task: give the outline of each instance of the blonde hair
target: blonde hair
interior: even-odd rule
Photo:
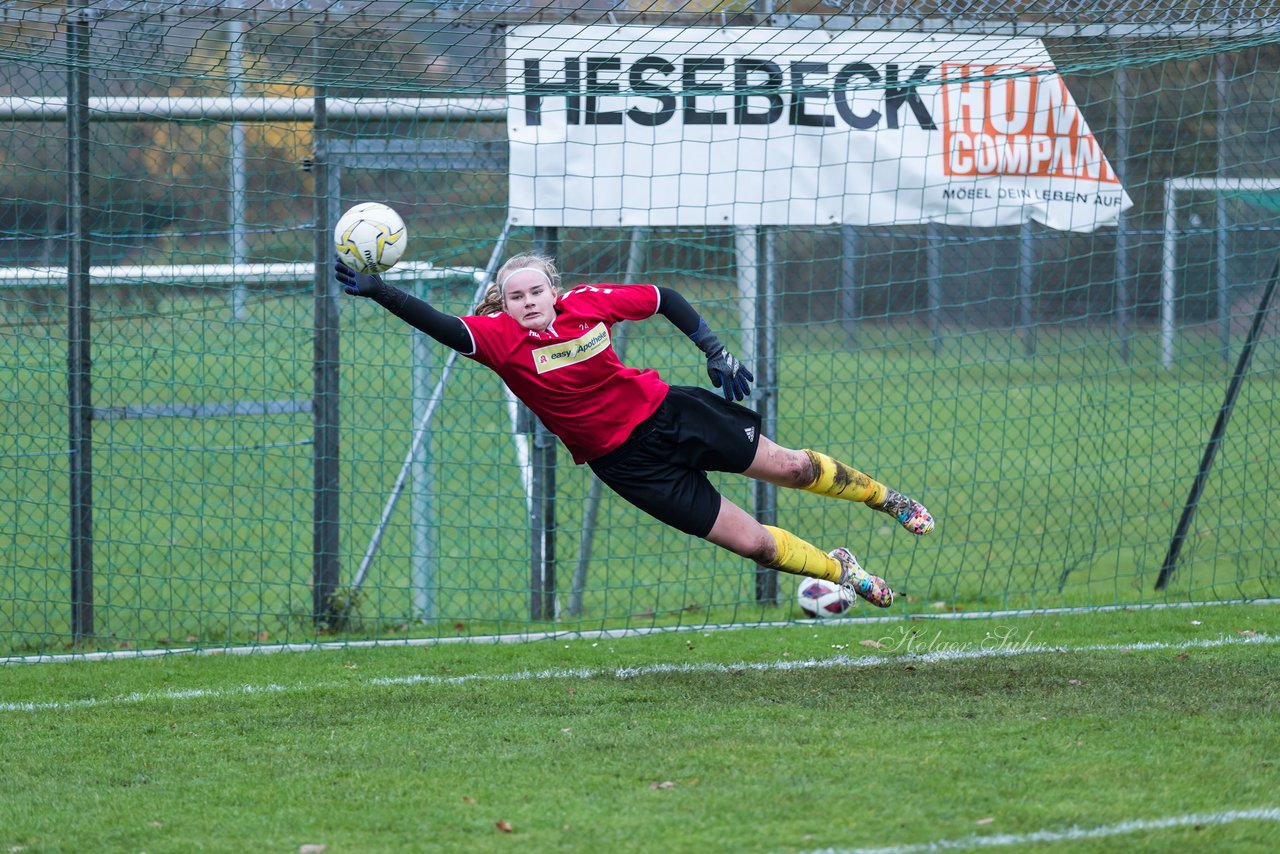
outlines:
[[[559,289],[561,276],[553,258],[532,251],[511,256],[493,276],[482,299],[475,309],[476,315],[491,315],[503,311],[503,301],[502,286],[511,275],[523,269],[534,269],[543,273],[552,287]]]

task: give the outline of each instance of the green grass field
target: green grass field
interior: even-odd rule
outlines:
[[[1260,346],[1170,589],[1156,594],[1153,585],[1230,376],[1211,336],[1182,335],[1177,369],[1160,369],[1155,334],[1139,331],[1129,363],[1119,361],[1108,326],[1039,329],[1037,356],[1025,356],[1014,333],[954,331],[935,342],[921,325],[860,325],[852,342],[838,323],[782,327],[777,437],[782,443],[826,451],[923,500],[939,519],[935,535],[918,541],[875,512],[799,492],[780,490],[778,522],[826,549],[845,544],[903,594],[896,613],[1275,597],[1280,581],[1270,544],[1280,538],[1280,518],[1273,512],[1280,402],[1275,342]],[[311,638],[312,416],[301,414],[99,421],[94,426],[95,615],[98,647],[303,641]],[[527,510],[502,386],[489,372],[463,359],[455,368],[428,447],[435,462],[430,518],[414,520],[407,495],[396,508],[354,614],[351,636],[455,636],[510,631],[740,622],[794,618],[791,579],[784,579],[782,608],[756,605],[751,567],[715,548],[668,530],[608,495],[601,508],[580,615],[530,624]],[[304,294],[256,299],[246,321],[231,321],[224,293],[214,292],[98,306],[94,342],[94,401],[100,407],[309,399],[311,393],[311,300]],[[12,379],[0,434],[0,544],[8,570],[0,580],[0,653],[59,651],[69,643],[65,350],[60,314],[3,333],[0,366]],[[412,438],[410,330],[371,302],[345,301],[342,325],[342,576],[354,578]],[[656,367],[673,383],[706,384],[699,353],[663,322],[627,325],[627,361]],[[561,452],[557,477],[558,569],[563,609],[580,545],[590,475]],[[414,612],[413,532],[427,533],[436,552],[434,620]],[[721,330],[736,328],[735,305],[724,282],[678,283]],[[464,310],[471,285],[441,286],[433,298],[448,310]],[[748,482],[730,475],[716,480],[734,501],[750,502]],[[437,371],[446,352],[432,350]]]
[[[4,746],[6,793],[0,800],[0,850],[15,852],[166,852],[677,851],[772,852],[924,850],[1273,852],[1280,843],[1278,605],[1201,606],[973,620],[844,621],[769,628],[705,629],[629,637],[569,637],[522,644],[443,644],[246,655],[169,655],[148,659],[5,666],[0,684],[0,741]]]

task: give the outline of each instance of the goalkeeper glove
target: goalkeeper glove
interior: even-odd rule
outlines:
[[[335,275],[338,282],[342,285],[345,292],[350,295],[365,297],[373,297],[383,289],[384,284],[379,275],[359,273],[340,260],[335,260]]]
[[[714,387],[722,389],[726,400],[741,400],[750,395],[750,383],[755,380],[752,373],[735,357],[729,352],[709,328],[704,319],[699,318],[699,326],[689,337],[706,354],[708,374]]]

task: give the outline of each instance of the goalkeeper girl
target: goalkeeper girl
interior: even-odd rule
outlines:
[[[749,395],[753,376],[726,348],[685,298],[669,287],[649,285],[584,285],[561,292],[561,276],[552,259],[529,252],[511,257],[496,274],[475,314],[461,317],[444,313],[373,275],[359,274],[338,260],[335,275],[347,294],[370,298],[418,330],[493,370],[566,447],[577,464],[585,463],[613,491],[662,522],[767,567],[794,574],[827,579],[845,586],[875,606],[889,607],[894,595],[886,581],[864,570],[845,546],[826,552],[786,530],[762,524],[716,491],[706,471],[734,472],[781,486],[861,503],[893,516],[909,531],[920,536],[934,529],[933,517],[917,502],[819,451],[786,449],[760,433],[760,415],[737,402]],[[662,314],[706,354],[709,379],[724,395],[693,387],[670,386],[654,371],[623,365],[611,344],[610,329],[617,323]]]

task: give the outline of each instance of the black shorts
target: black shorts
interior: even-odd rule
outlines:
[[[600,480],[628,501],[668,525],[698,537],[705,537],[713,526],[720,508],[720,495],[705,474],[709,471],[743,473],[754,459],[760,436],[760,415],[749,408],[725,400],[721,395],[702,388],[672,386],[655,413],[635,428],[630,436],[616,449],[587,463]]]

